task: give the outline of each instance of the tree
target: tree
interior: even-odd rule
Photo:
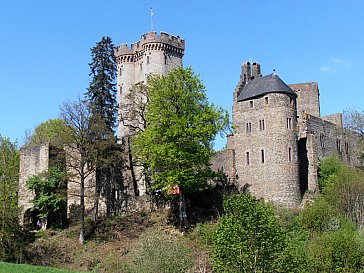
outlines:
[[[95,204],[94,219],[96,223],[98,219],[98,207],[101,188],[110,182],[111,165],[115,160],[114,153],[109,151],[117,151],[116,140],[113,131],[116,122],[117,112],[116,89],[116,61],[114,53],[114,46],[110,37],[106,36],[91,49],[91,54],[92,60],[89,65],[90,69],[91,82],[85,94],[91,108],[90,126],[92,139],[99,144],[94,146],[98,148],[96,160],[96,177],[95,198]],[[99,130],[101,126],[104,130]]]
[[[0,200],[1,204],[0,211],[0,221],[1,225],[0,236],[0,245],[1,247],[0,260],[12,260],[16,254],[18,246],[21,242],[17,240],[20,232],[20,228],[18,224],[18,218],[17,195],[19,175],[19,153],[16,144],[11,142],[8,138],[2,137],[0,134]]]
[[[89,75],[92,77],[89,87],[85,95],[92,107],[93,115],[96,115],[102,119],[105,123],[107,128],[112,132],[116,122],[117,105],[116,98],[116,85],[115,81],[116,77],[116,62],[114,52],[114,46],[110,37],[106,36],[91,49],[91,54],[92,60],[89,66],[91,71]]]
[[[70,173],[69,183],[74,183],[79,186],[79,195],[78,195],[80,202],[80,233],[79,240],[80,244],[84,244],[84,229],[85,207],[85,188],[89,178],[93,175],[96,169],[96,152],[91,132],[95,130],[95,128],[91,128],[92,124],[90,123],[91,113],[91,109],[88,103],[79,99],[77,101],[64,103],[61,107],[60,116],[72,133],[70,136],[71,141],[70,144],[66,145],[66,161],[67,169]]]
[[[38,212],[37,216],[41,219],[45,226],[47,226],[48,219],[51,215],[54,221],[53,225],[54,224],[58,224],[63,225],[62,221],[63,215],[67,208],[66,196],[67,182],[67,175],[66,171],[61,168],[57,167],[52,167],[47,171],[37,175],[32,176],[28,179],[27,184],[28,188],[36,193],[36,195],[32,202],[33,204],[32,210]]]
[[[178,185],[183,192],[196,191],[206,187],[206,178],[211,176],[209,161],[213,154],[212,143],[217,133],[227,128],[228,124],[228,115],[225,110],[208,103],[205,92],[205,88],[199,78],[193,72],[191,68],[179,68],[171,71],[168,76],[152,76],[148,82],[149,86],[148,94],[149,100],[146,111],[146,129],[133,139],[133,150],[139,161],[151,171],[154,188],[162,188]]]
[[[362,164],[364,161],[364,111],[360,111],[356,109],[349,109],[344,112],[344,128],[348,129],[347,132],[352,135],[354,135],[354,139],[359,139],[357,149],[358,154]]]
[[[50,119],[42,123],[35,128],[33,132],[27,131],[25,138],[25,146],[34,146],[43,144],[48,143],[53,146],[58,147],[62,146],[65,143],[69,141],[69,136],[70,132],[66,128],[63,120],[58,118],[54,119]]]
[[[224,209],[226,214],[220,218],[214,239],[214,253],[213,257],[214,265],[214,271],[219,272],[275,272],[274,265],[280,254],[284,250],[285,244],[285,235],[275,216],[273,208],[249,195],[240,194],[232,196],[226,198],[223,203]]]
[[[120,122],[124,125],[128,127],[129,131],[129,135],[132,136],[136,135],[144,131],[147,125],[146,112],[147,114],[147,107],[150,102],[149,95],[148,96],[149,90],[149,86],[143,83],[138,83],[132,87],[125,97],[125,99],[121,102],[120,107],[123,110],[123,114],[120,115]]]

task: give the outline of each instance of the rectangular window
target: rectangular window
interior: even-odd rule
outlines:
[[[149,64],[150,58],[151,57],[147,56],[147,64]]]
[[[264,163],[265,163],[265,158],[264,149],[262,149],[261,152],[261,162]]]
[[[263,120],[259,120],[259,127],[260,131],[265,130],[265,125],[264,118]]]
[[[265,104],[268,104],[269,102],[269,101],[268,97],[265,97]]]
[[[251,124],[251,122],[247,122],[249,123],[246,123],[246,133],[251,133],[252,129]]]
[[[292,129],[292,118],[287,118],[287,129]]]
[[[165,57],[165,64],[167,64],[167,55],[163,56]]]
[[[250,108],[253,108],[254,107],[254,103],[255,102],[251,101],[248,103],[250,104]]]
[[[289,147],[288,152],[288,159],[290,163],[292,160],[292,148]]]
[[[248,152],[246,152],[246,165],[250,165],[250,153]]]

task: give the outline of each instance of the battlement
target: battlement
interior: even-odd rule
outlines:
[[[122,44],[115,48],[115,56],[117,57],[125,55],[133,55],[137,53],[146,49],[167,49],[176,51],[179,53],[183,54],[185,47],[185,41],[178,36],[174,36],[169,34],[165,32],[160,32],[159,36],[156,32],[149,32],[142,35],[140,41],[137,42],[130,45],[130,47],[126,44]],[[147,48],[148,44],[155,44]]]

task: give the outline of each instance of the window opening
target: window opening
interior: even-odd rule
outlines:
[[[250,165],[250,153],[248,152],[246,152],[246,165]]]
[[[288,159],[290,163],[292,160],[292,149],[293,148],[289,147],[288,152]]]
[[[261,152],[261,162],[264,163],[265,163],[265,158],[264,149],[262,149]]]
[[[247,122],[249,123],[246,123],[246,133],[251,133],[252,129],[251,130],[252,126],[251,128],[251,122]]]

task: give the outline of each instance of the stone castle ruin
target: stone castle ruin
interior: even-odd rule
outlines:
[[[228,137],[226,150],[217,152],[211,163],[213,170],[223,172],[230,183],[236,185],[239,190],[250,192],[259,198],[263,198],[288,207],[298,207],[304,194],[307,190],[314,193],[318,192],[317,173],[319,158],[337,153],[346,162],[352,165],[357,164],[354,148],[354,141],[344,134],[341,114],[320,117],[319,91],[317,82],[293,84],[287,84],[275,73],[265,76],[261,74],[260,64],[245,62],[242,66],[240,80],[233,94],[232,118],[235,132]],[[172,69],[182,66],[185,44],[182,38],[163,33],[150,32],[141,36],[140,41],[129,46],[124,44],[116,47],[118,103],[119,107],[118,136],[126,154],[119,185],[101,194],[99,209],[100,215],[110,211],[108,204],[119,203],[118,213],[130,210],[136,210],[146,206],[147,187],[145,178],[141,167],[134,164],[130,146],[130,139],[137,130],[141,122],[140,117],[130,114],[137,101],[145,102],[142,92],[131,99],[130,94],[135,85],[146,83],[150,74],[166,75]],[[26,181],[31,176],[47,170],[52,164],[52,148],[47,144],[36,147],[26,147],[21,150],[20,162],[19,203],[21,210],[20,223],[29,221],[31,202],[35,195],[26,188]],[[67,200],[69,217],[71,212],[70,208],[78,205],[77,192],[77,185],[69,182]],[[86,210],[91,212],[95,203],[91,201],[94,196],[92,192],[86,194]],[[95,175],[88,182],[91,187],[95,182]]]

